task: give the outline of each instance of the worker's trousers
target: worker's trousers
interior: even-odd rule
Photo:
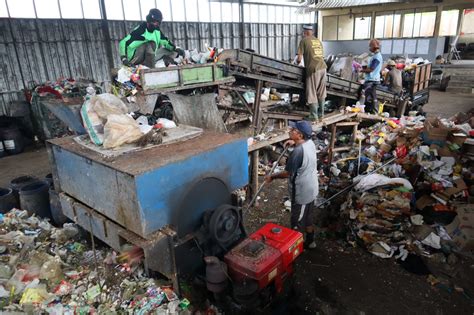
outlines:
[[[133,57],[129,62],[133,65],[137,65],[142,64],[150,68],[154,68],[155,64],[155,52],[156,44],[153,42],[147,42],[137,48]]]

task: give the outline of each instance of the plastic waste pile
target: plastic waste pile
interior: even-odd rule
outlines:
[[[142,147],[151,144],[157,145],[162,143],[162,137],[166,135],[165,129],[175,128],[176,124],[172,121],[164,118],[158,118],[152,115],[144,115],[138,112],[134,112],[120,99],[116,95],[106,93],[100,95],[94,96],[87,100],[83,105],[81,109],[81,115],[83,123],[92,143],[105,149],[113,149],[126,144],[138,144]]]
[[[0,217],[0,311],[55,314],[93,314],[97,313],[162,314],[189,314],[190,300],[179,298],[171,287],[145,276],[140,260],[143,255],[141,249],[130,247],[120,254],[108,248],[92,248],[81,236],[82,232],[75,224],[67,223],[61,228],[54,227],[47,221],[34,216],[30,216],[24,211],[14,209]]]
[[[365,146],[362,150],[363,155],[378,165],[388,159],[395,158],[395,163],[385,166],[378,173],[354,179],[357,183],[341,207],[341,214],[348,227],[348,241],[354,245],[359,244],[378,257],[397,259],[407,270],[411,264],[406,261],[420,260],[424,257],[442,257],[445,262],[450,254],[459,252],[470,253],[474,252],[474,157],[473,153],[474,137],[474,116],[472,112],[459,114],[449,119],[423,119],[416,117],[403,117],[399,120],[390,120],[362,130]]]
[[[101,93],[101,88],[92,81],[88,80],[80,80],[60,78],[56,81],[48,81],[42,84],[35,87],[34,91],[41,97],[53,96],[58,99],[63,99],[79,97],[89,96]]]

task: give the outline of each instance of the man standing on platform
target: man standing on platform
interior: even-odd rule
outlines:
[[[313,35],[313,28],[310,24],[303,27],[303,35],[304,37],[299,44],[298,51],[297,64],[304,60],[306,80],[306,101],[309,106],[310,110],[309,120],[316,121],[324,116],[324,106],[326,95],[326,64],[324,60],[323,49],[321,41]],[[321,116],[318,116],[318,108],[319,106]]]

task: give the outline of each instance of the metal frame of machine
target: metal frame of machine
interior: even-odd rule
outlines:
[[[248,184],[248,160],[246,140],[229,134],[205,133],[199,137],[182,142],[154,147],[121,155],[113,159],[105,158],[98,153],[75,142],[72,137],[53,139],[48,142],[48,151],[52,166],[55,185],[58,192],[63,213],[69,218],[118,251],[124,243],[129,243],[143,248],[145,268],[156,271],[173,280],[175,287],[179,291],[179,273],[190,273],[202,263],[202,255],[216,255],[226,252],[245,235],[239,209],[231,205],[236,203],[231,194],[235,190]]]

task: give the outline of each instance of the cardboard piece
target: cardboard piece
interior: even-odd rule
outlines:
[[[474,204],[457,204],[457,212],[458,214],[452,222],[448,225],[445,228],[448,233],[451,237],[456,246],[462,251],[474,251]]]
[[[424,126],[424,130],[428,139],[434,141],[446,141],[448,135],[451,131],[451,129],[446,127],[440,122],[438,118],[430,118],[425,120]]]
[[[450,187],[439,193],[444,199],[448,200],[452,198],[454,196],[463,191],[468,189],[467,185],[465,183],[462,179],[457,179],[459,180],[454,181],[454,187]]]
[[[437,201],[435,199],[427,195],[424,195],[416,201],[416,208],[421,211],[422,210],[426,207],[435,204]]]
[[[392,146],[386,143],[382,143],[380,146],[380,148],[383,152],[387,152],[386,153],[391,151],[392,150]]]

